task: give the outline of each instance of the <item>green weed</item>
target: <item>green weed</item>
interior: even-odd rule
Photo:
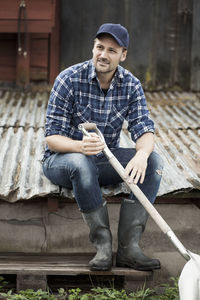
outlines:
[[[124,290],[125,289],[119,290],[115,289],[114,287],[110,288],[95,287],[85,294],[80,288],[70,289],[66,291],[62,288],[59,289],[56,295],[51,293],[50,291],[41,291],[43,290],[34,291],[30,289],[23,291],[18,292],[20,293],[15,293],[11,290],[5,293],[0,291],[0,300],[179,300],[178,291],[178,279],[172,278],[173,285],[165,284],[161,285],[161,287],[152,289],[143,287],[143,288],[137,291],[129,293]],[[0,286],[5,286],[4,278],[0,278]],[[162,292],[160,292],[160,288],[162,288]]]

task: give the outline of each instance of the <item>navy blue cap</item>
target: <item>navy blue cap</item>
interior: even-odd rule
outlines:
[[[105,33],[109,34],[116,40],[119,45],[123,47],[128,48],[129,42],[129,34],[126,28],[119,24],[105,23],[106,24],[102,24],[97,32],[96,37],[98,37],[98,35]]]

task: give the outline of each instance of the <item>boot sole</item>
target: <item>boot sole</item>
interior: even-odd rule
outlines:
[[[110,267],[106,267],[102,268],[104,267],[99,268],[97,267],[90,267],[90,270],[93,271],[110,271],[112,267],[111,265]]]
[[[116,263],[116,266],[119,267],[130,268],[141,271],[150,271],[154,270],[161,269],[161,266],[147,267],[143,266],[145,267],[140,267],[136,265],[132,264],[124,263]]]

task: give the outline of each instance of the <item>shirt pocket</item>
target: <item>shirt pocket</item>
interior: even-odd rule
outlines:
[[[125,118],[126,118],[127,112],[127,108],[123,106],[119,106],[113,105],[111,109],[111,112],[109,120],[109,124],[113,129],[117,131],[121,130],[122,125]]]
[[[79,104],[77,108],[76,117],[78,120],[78,125],[79,123],[90,122],[91,120],[91,104],[89,103],[85,106],[83,106]]]

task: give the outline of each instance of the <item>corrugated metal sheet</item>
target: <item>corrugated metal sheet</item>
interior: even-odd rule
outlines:
[[[65,189],[60,190],[59,187],[52,184],[47,180],[43,174],[41,166],[41,162],[44,146],[44,125],[48,93],[38,93],[32,94],[28,93],[4,92],[0,91],[0,198],[10,202],[55,194],[59,194],[69,197],[73,197],[72,192]],[[158,195],[162,195],[183,190],[200,189],[200,120],[200,98],[199,94],[185,93],[146,93],[148,105],[156,125],[156,151],[162,156],[165,165],[161,184]],[[107,195],[113,195],[127,191],[125,184],[122,184],[116,187],[102,189],[103,193]],[[121,135],[121,145],[126,147],[132,146],[133,144],[126,129],[126,123],[124,129]]]

